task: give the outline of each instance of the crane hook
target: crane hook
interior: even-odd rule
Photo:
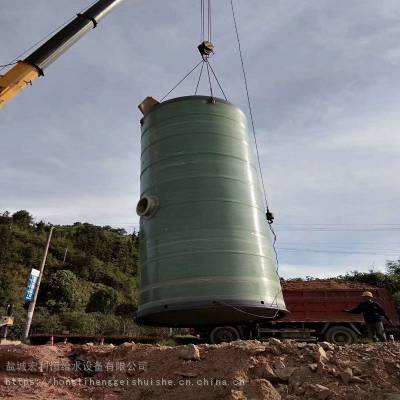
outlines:
[[[209,57],[213,54],[214,54],[214,44],[209,41],[204,41],[197,46],[199,47],[197,47],[204,61],[207,61]]]

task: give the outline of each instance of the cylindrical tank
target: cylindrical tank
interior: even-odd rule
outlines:
[[[277,317],[286,311],[266,217],[255,158],[253,152],[245,115],[241,110],[227,101],[201,96],[190,96],[172,99],[157,105],[142,119],[141,154],[141,197],[136,210],[140,217],[140,298],[136,321],[144,324],[158,326],[193,326],[246,323],[250,321],[254,322]]]

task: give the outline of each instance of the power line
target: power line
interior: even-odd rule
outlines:
[[[364,252],[358,251],[339,251],[324,249],[301,248],[296,248],[278,247],[279,250],[297,252],[305,252],[318,253],[339,254],[347,254],[352,255],[356,254],[371,255],[379,255],[391,257],[395,257],[400,254],[400,248],[397,253],[393,252],[393,254],[385,253]]]
[[[360,249],[359,245],[352,243],[338,243],[334,244],[325,242],[320,243],[316,242],[282,242],[281,240],[280,245],[295,246],[297,249],[297,246],[312,246],[316,246],[318,249],[320,246],[336,249],[342,249],[346,250],[346,251],[350,249],[356,251],[379,251],[400,252],[400,244],[399,248],[390,248],[385,247],[385,248],[373,246],[368,246],[365,248],[362,247],[367,245],[363,244]],[[393,244],[394,247],[398,244]]]
[[[400,227],[395,226],[391,227],[390,226],[381,228],[377,227],[372,227],[368,228],[366,224],[365,228],[360,227],[356,228],[350,228],[342,227],[344,228],[336,227],[294,227],[282,228],[282,226],[286,226],[286,224],[275,224],[276,228],[281,232],[342,232],[395,232],[400,231]],[[138,226],[140,223],[126,222],[118,222],[117,224],[122,224],[126,226]]]
[[[400,223],[279,223],[275,225],[284,226],[400,226]]]
[[[391,228],[390,227],[386,228],[382,227],[383,228],[372,228],[374,227],[368,228],[353,228],[319,227],[306,227],[280,228],[287,225],[283,224],[274,224],[279,231],[280,232],[304,232],[302,231],[311,232],[396,232],[400,230],[400,226]],[[138,226],[140,223],[124,222],[119,222],[116,224],[122,224],[126,226]]]
[[[349,228],[323,227],[317,228],[319,227],[311,228],[313,227],[305,228],[300,227],[286,228],[279,228],[279,225],[277,225],[279,231],[282,232],[284,231],[289,232],[303,232],[301,231],[310,232],[395,232],[400,231],[400,227],[386,228],[366,228],[368,227],[362,228]]]

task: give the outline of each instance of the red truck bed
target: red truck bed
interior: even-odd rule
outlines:
[[[349,287],[345,288],[329,287],[325,287],[308,282],[300,282],[297,286],[295,281],[287,285],[283,284],[283,293],[287,308],[291,312],[286,316],[277,322],[346,322],[363,322],[363,316],[343,312],[343,309],[350,309],[356,307],[359,303],[363,301],[361,295],[363,291],[368,290],[374,294],[374,300],[382,306],[395,326],[400,325],[399,316],[396,310],[393,298],[387,289],[379,288],[357,288]]]

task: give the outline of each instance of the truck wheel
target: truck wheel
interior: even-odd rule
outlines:
[[[209,336],[211,344],[217,344],[225,342],[230,342],[241,339],[239,332],[236,328],[229,326],[226,326],[222,327],[217,327],[212,330]]]
[[[332,343],[340,345],[346,345],[355,343],[357,340],[357,334],[351,329],[345,326],[334,326],[329,328],[325,334],[325,336],[326,340]]]

